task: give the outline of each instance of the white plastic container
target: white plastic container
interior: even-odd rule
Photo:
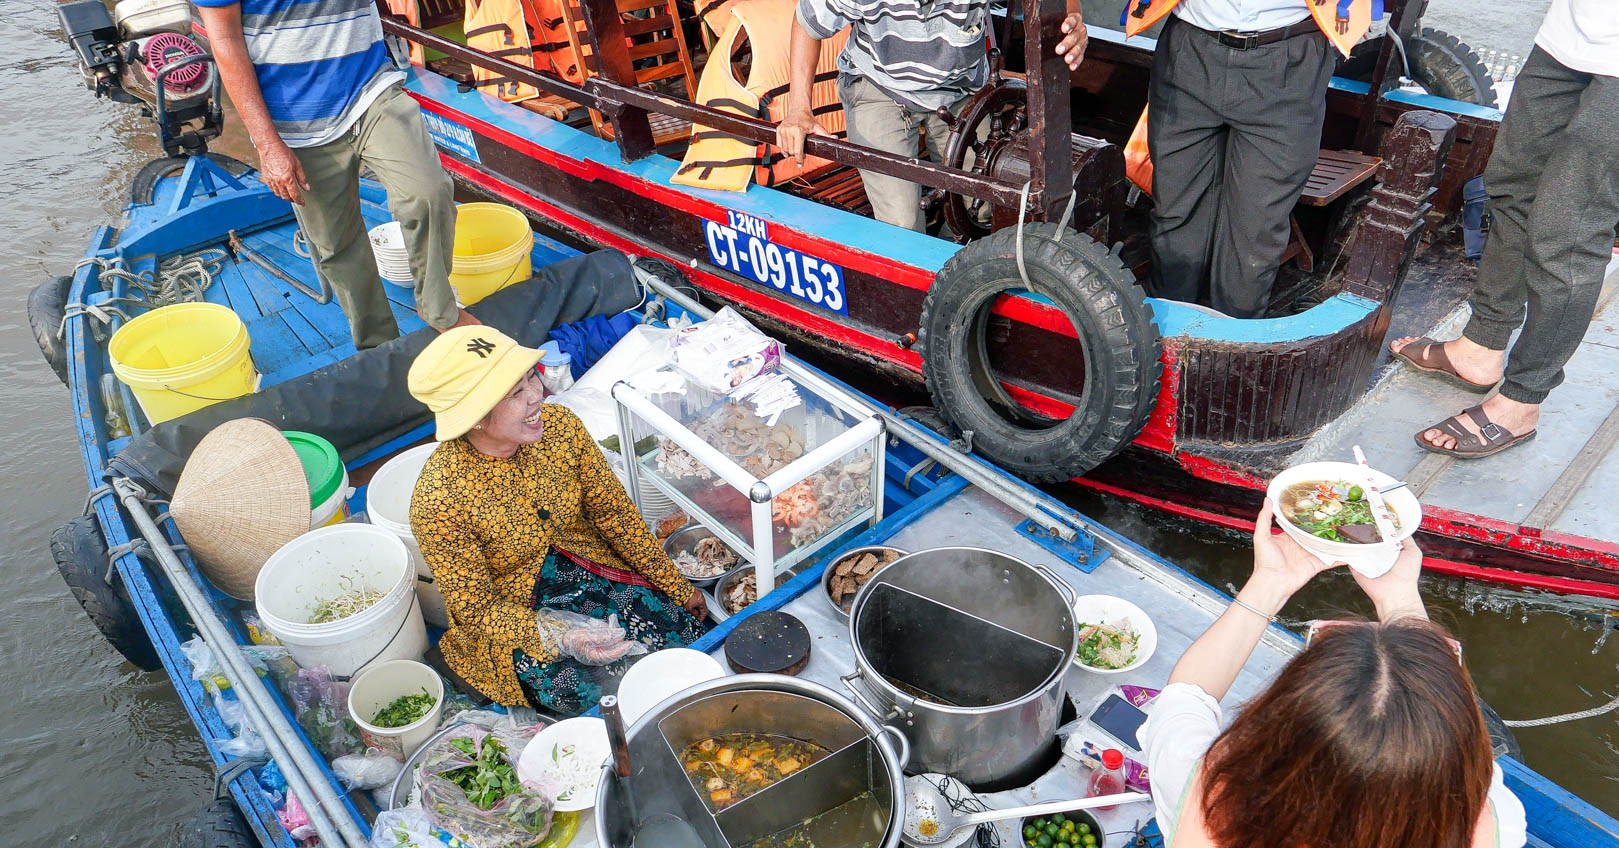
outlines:
[[[402,761],[407,759],[436,732],[443,705],[444,693],[442,678],[430,667],[414,660],[393,660],[371,666],[352,680],[348,697],[349,712],[367,746],[376,748]],[[390,728],[373,725],[371,721],[379,711],[401,696],[417,694],[424,690],[435,698],[435,704],[425,716],[408,725]]]
[[[348,497],[354,492],[350,489],[347,471],[344,469],[341,485],[325,502],[311,510],[311,529],[341,522],[347,517],[343,510]]]
[[[1385,502],[1399,524],[1396,538],[1373,544],[1337,542],[1317,537],[1297,527],[1283,515],[1281,500],[1286,489],[1301,482],[1342,480],[1361,485],[1367,482],[1367,472],[1354,463],[1322,461],[1306,463],[1283,470],[1268,484],[1267,497],[1276,505],[1275,523],[1304,548],[1328,563],[1343,562],[1367,577],[1376,578],[1392,568],[1406,539],[1415,533],[1422,520],[1421,504],[1408,487],[1385,494]],[[1388,474],[1372,469],[1369,481],[1382,489],[1398,481]]]
[[[113,17],[124,38],[130,40],[159,32],[167,31],[188,34],[191,28],[191,14],[189,0],[120,0],[114,8]]]
[[[409,511],[414,488],[426,462],[438,445],[431,443],[407,450],[389,460],[373,476],[367,488],[366,503],[367,516],[371,523],[397,536],[408,550],[418,579],[415,590],[421,604],[425,622],[437,627],[448,627],[448,615],[442,595],[433,580],[431,568],[426,562],[415,539],[409,523]]]
[[[415,575],[407,548],[399,538],[389,531],[366,524],[344,523],[315,529],[286,544],[266,561],[255,582],[255,606],[262,623],[287,647],[296,663],[305,668],[323,666],[339,677],[351,677],[367,666],[395,659],[419,659],[429,646],[420,606],[414,593]],[[382,592],[384,598],[359,612],[333,622],[314,624],[309,621],[317,604],[358,588]]]

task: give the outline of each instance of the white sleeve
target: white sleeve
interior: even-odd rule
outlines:
[[[1190,782],[1201,760],[1221,730],[1222,715],[1218,702],[1197,685],[1188,683],[1173,683],[1164,688],[1145,709],[1149,717],[1138,731],[1158,823],[1165,836],[1165,845],[1173,841],[1173,831]]]
[[[1504,784],[1502,768],[1497,763],[1492,765],[1493,771],[1491,782],[1487,795],[1487,802],[1491,808],[1496,826],[1496,848],[1521,848],[1527,843],[1527,824],[1525,808],[1522,803]]]

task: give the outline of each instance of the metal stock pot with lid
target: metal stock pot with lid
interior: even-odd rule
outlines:
[[[744,848],[765,837],[801,829],[815,844],[895,848],[900,844],[904,815],[904,767],[909,752],[904,737],[895,729],[880,724],[851,701],[819,684],[787,676],[755,674],[720,678],[697,685],[671,696],[634,723],[627,732],[631,771],[629,777],[620,779],[609,762],[597,791],[596,839],[603,848]],[[763,734],[810,742],[828,750],[825,756],[715,813],[689,779],[678,756],[691,743],[731,733]]]
[[[850,613],[850,637],[857,670],[842,679],[851,692],[877,715],[897,725],[911,744],[910,771],[948,774],[970,785],[992,784],[1027,775],[1053,747],[1061,712],[1065,675],[1078,649],[1070,588],[1047,569],[992,550],[957,547],[917,551],[884,567],[859,591]]]

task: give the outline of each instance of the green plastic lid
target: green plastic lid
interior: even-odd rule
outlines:
[[[331,497],[342,485],[345,471],[340,456],[332,444],[318,435],[297,431],[283,431],[283,435],[295,450],[304,469],[311,493],[311,509],[317,508]]]

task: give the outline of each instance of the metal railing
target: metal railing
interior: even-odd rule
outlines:
[[[775,124],[708,107],[637,86],[615,0],[581,0],[590,48],[598,59],[596,72],[577,86],[557,76],[492,56],[384,13],[385,32],[603,114],[613,123],[615,140],[625,161],[632,161],[654,153],[649,114],[670,116],[757,143],[775,143]],[[1030,162],[1027,209],[1032,219],[1056,219],[1072,192],[1072,168],[1069,150],[1070,116],[1067,96],[1067,67],[1054,53],[1066,7],[1065,0],[1025,0],[1025,15],[1041,25],[1026,27],[1025,56],[1029,68]],[[835,138],[810,136],[806,141],[806,153],[838,164],[883,174],[1017,210],[1023,202],[1024,185],[905,156],[891,154]],[[1061,93],[1047,98],[1047,90]]]

